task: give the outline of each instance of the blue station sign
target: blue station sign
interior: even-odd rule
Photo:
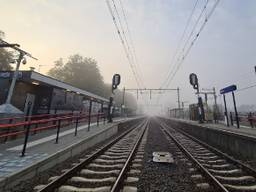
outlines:
[[[226,87],[220,90],[220,94],[223,94],[237,90],[237,86],[236,85],[233,85]]]

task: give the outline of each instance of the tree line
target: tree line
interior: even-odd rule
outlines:
[[[70,56],[66,62],[61,58],[55,61],[55,66],[49,70],[48,75],[52,77],[62,81],[70,84],[81,89],[88,91],[106,98],[109,98],[111,94],[111,85],[104,82],[103,78],[98,67],[96,60],[92,59],[93,58],[84,57],[78,54]],[[131,108],[136,109],[136,101],[132,94],[126,93],[125,96],[125,106]],[[123,94],[121,90],[117,89],[115,92],[115,99],[116,105],[121,106],[123,99]]]
[[[14,57],[14,56],[13,52],[9,51],[8,50],[4,48],[0,48],[0,70],[4,71],[11,70],[12,70],[12,66],[10,64]],[[4,39],[5,35],[5,33],[4,32],[0,30],[0,39]]]

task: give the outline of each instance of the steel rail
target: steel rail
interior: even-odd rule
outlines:
[[[230,162],[244,169],[244,171],[245,171],[252,174],[255,178],[256,176],[256,170],[249,166],[245,164],[238,160],[237,160],[230,156],[222,152],[216,148],[212,146],[211,146],[204,142],[183,131],[179,129],[173,128],[172,126],[172,129],[174,129],[182,134],[186,136],[192,140],[200,144],[208,149],[225,158]],[[166,126],[170,127],[167,125],[166,125]],[[236,135],[236,133],[233,134]]]
[[[177,139],[167,130],[167,126],[159,122],[159,123],[163,130],[167,135],[168,136],[173,140],[180,149],[182,151],[187,155],[187,157],[197,165],[205,176],[210,179],[213,184],[220,190],[224,192],[229,192],[229,190],[220,183],[205,167],[196,159],[194,157]]]
[[[132,149],[129,156],[126,161],[125,164],[119,174],[112,188],[111,187],[111,192],[119,192],[121,190],[123,182],[127,172],[128,172],[129,168],[129,166],[138,148],[141,141],[148,126],[148,120],[144,125],[143,129],[138,139]]]
[[[126,131],[122,134],[116,138],[105,145],[100,149],[94,153],[74,167],[61,175],[59,177],[52,181],[41,189],[37,191],[40,192],[51,192],[53,191],[62,185],[70,178],[77,173],[83,168],[94,160],[99,156],[105,152],[105,151],[124,137],[133,130],[138,127],[141,127],[145,122],[145,120],[143,120],[143,121],[134,125],[130,129]]]

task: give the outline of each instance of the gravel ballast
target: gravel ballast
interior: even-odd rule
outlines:
[[[191,174],[189,174],[188,169],[189,169],[186,164],[178,160],[175,153],[177,148],[171,145],[164,134],[160,129],[160,125],[155,122],[155,121],[151,119],[149,127],[147,142],[145,148],[144,160],[142,172],[137,186],[139,192],[145,191],[149,192],[154,191],[164,191],[168,192],[173,191],[177,192],[182,191],[199,191],[195,183],[191,179]],[[170,152],[173,156],[175,161],[174,164],[156,163],[152,161],[152,153],[158,151],[163,151]]]

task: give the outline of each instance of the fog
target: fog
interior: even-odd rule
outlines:
[[[1,7],[0,18],[1,28],[6,34],[6,40],[13,43],[18,43],[26,50],[30,52],[39,59],[38,61],[28,60],[28,64],[21,68],[26,69],[32,66],[38,71],[40,65],[40,73],[47,73],[54,61],[61,57],[65,59],[72,54],[78,53],[84,56],[93,58],[97,61],[105,81],[110,83],[113,73],[119,73],[122,77],[121,88],[139,88],[125,54],[105,1],[101,0],[75,0],[71,1],[59,0],[54,1],[46,0],[30,0],[22,1],[16,0],[8,1],[0,0]],[[256,17],[256,1],[250,0],[226,0],[220,2],[171,82],[167,88],[180,88],[180,100],[185,102],[185,106],[195,102],[197,98],[188,78],[190,73],[194,72],[198,75],[200,88],[216,88],[218,95],[220,89],[231,84],[236,84],[239,90],[256,84],[256,75],[254,69],[256,57],[255,51]],[[173,66],[172,59],[187,22],[195,1],[179,0],[123,0],[123,4],[126,14],[137,57],[137,67],[141,70],[139,74],[143,84],[143,88],[160,88],[166,77],[167,73]],[[138,103],[148,114],[159,114],[169,108],[177,107],[177,94],[174,90],[160,93],[153,91],[151,100],[148,93],[139,94]],[[255,104],[256,87],[238,91],[236,95],[238,105],[250,105]],[[195,21],[205,1],[200,0],[191,23]],[[228,104],[232,107],[232,100],[228,95]],[[218,103],[223,103],[222,98],[218,96]],[[210,10],[210,6],[206,10],[207,14]],[[209,102],[214,101],[209,98]]]

